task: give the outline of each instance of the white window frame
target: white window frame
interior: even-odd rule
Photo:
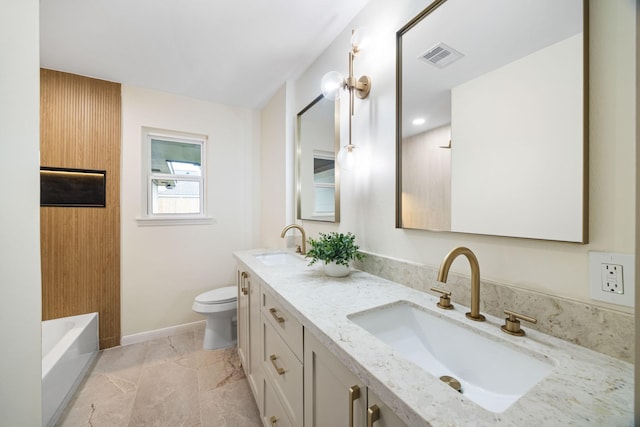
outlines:
[[[326,218],[335,216],[335,193],[336,189],[335,180],[335,174],[333,183],[327,183],[317,182],[315,179],[315,172],[314,174],[313,182],[314,200],[314,207],[312,215],[313,218]],[[331,211],[323,211],[321,212],[316,210],[317,206],[317,202],[319,190],[326,188],[333,189],[334,209]],[[313,156],[314,162],[316,158],[317,159],[331,160],[334,161],[334,175],[336,164],[335,153],[330,152],[322,150],[314,150]]]
[[[207,213],[206,186],[206,149],[208,136],[202,135],[142,127],[142,182],[141,215],[136,220],[139,225],[180,225],[209,224],[214,221]],[[200,176],[159,173],[152,171],[152,139],[175,142],[200,145],[201,157]],[[199,213],[189,214],[168,213],[156,214],[152,213],[153,189],[153,180],[167,180],[173,179],[198,182],[200,187],[199,202]]]

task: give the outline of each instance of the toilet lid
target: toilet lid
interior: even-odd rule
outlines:
[[[200,294],[194,300],[199,303],[210,304],[221,304],[231,302],[237,300],[237,288],[234,286],[225,287],[216,289]]]

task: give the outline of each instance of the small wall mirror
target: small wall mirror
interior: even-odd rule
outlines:
[[[339,101],[331,101],[320,95],[297,114],[297,145],[296,168],[297,202],[297,219],[330,222],[339,222],[340,213],[339,204],[339,175],[336,163],[336,154],[339,149]]]
[[[397,227],[587,243],[587,237],[587,85],[587,3],[582,0],[486,0],[481,2],[469,0],[436,0],[397,33]]]

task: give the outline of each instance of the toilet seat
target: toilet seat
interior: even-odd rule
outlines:
[[[237,300],[237,288],[234,286],[227,286],[202,293],[195,298],[195,302],[202,304],[222,304],[232,302]]]
[[[235,310],[237,306],[237,290],[236,286],[227,286],[202,293],[196,297],[193,303],[192,310],[201,314],[206,314],[230,311],[231,310]]]

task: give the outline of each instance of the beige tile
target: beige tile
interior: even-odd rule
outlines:
[[[193,331],[182,334],[153,340],[146,343],[146,347],[147,351],[143,366],[146,367],[171,361],[182,366],[195,368],[196,364],[195,354],[196,350]]]
[[[202,349],[204,329],[170,337],[101,351],[88,377],[81,386],[58,423],[60,427],[90,426],[95,427],[143,427],[147,426],[166,427],[182,426],[251,427],[261,425],[257,408],[240,364],[236,347],[208,351]]]
[[[137,394],[132,411],[129,426],[133,427],[152,426],[200,426],[200,405],[196,370],[179,364],[183,359],[178,357],[178,360],[170,360],[163,363],[156,362],[143,368]]]
[[[208,351],[206,362],[198,368],[198,380],[200,392],[208,391],[216,388],[223,387],[227,384],[245,379],[245,375],[239,360],[236,349],[231,349]]]
[[[74,398],[69,404],[56,426],[65,427],[85,426],[102,427],[114,427],[127,426],[136,394],[136,383],[124,381],[118,378],[103,374],[91,374],[79,388]]]
[[[240,362],[237,355],[237,346],[214,350],[205,350],[200,348],[196,352],[196,359],[198,368],[209,365],[217,363],[221,361],[231,361],[239,364]]]
[[[248,384],[247,380],[240,380],[201,393],[201,405],[202,427],[257,427],[261,426],[258,410]]]
[[[144,343],[112,348],[100,351],[96,361],[91,371],[92,374],[107,374],[113,378],[117,378],[124,382],[138,383],[140,374],[147,350]]]

